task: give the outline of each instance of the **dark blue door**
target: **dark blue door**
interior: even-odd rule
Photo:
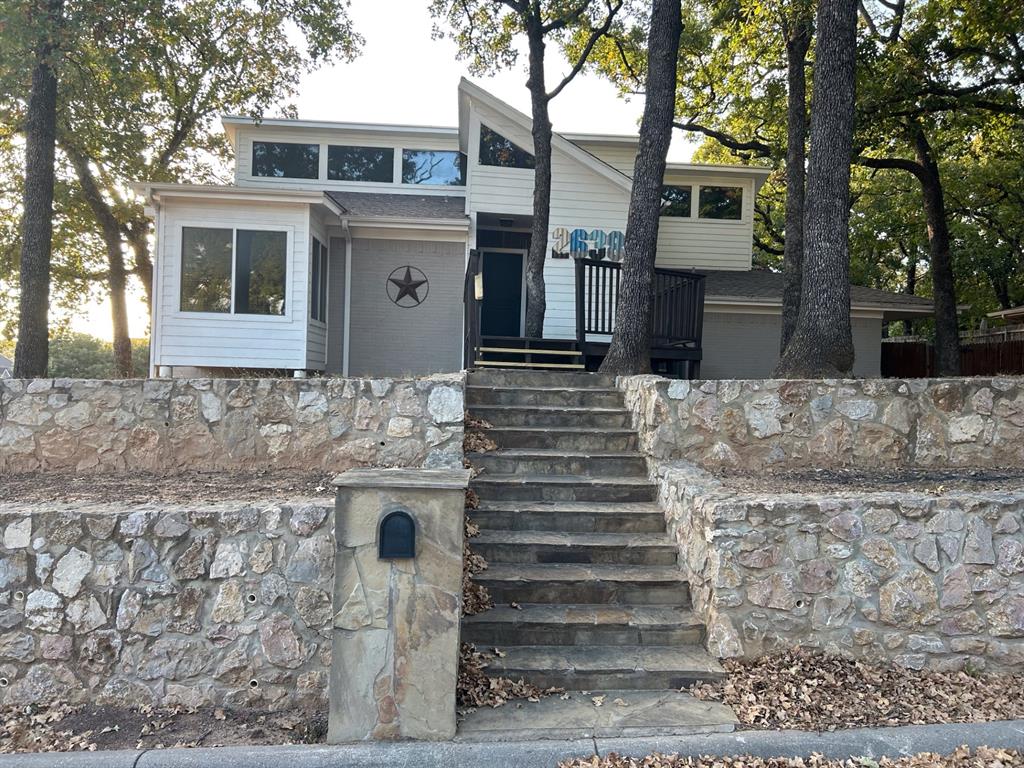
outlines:
[[[482,255],[483,293],[481,312],[481,335],[518,337],[522,334],[523,284],[523,253],[515,253],[484,251]]]

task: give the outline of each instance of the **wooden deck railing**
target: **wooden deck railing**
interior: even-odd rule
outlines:
[[[653,277],[652,334],[652,350],[701,350],[704,298],[704,276],[693,272],[655,268]],[[576,310],[577,338],[581,346],[587,344],[589,336],[607,336],[613,334],[621,274],[621,265],[614,262],[578,258],[575,265],[576,275]]]

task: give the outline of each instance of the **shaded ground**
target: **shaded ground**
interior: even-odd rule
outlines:
[[[1024,468],[1017,467],[999,468],[929,468],[821,469],[793,470],[775,473],[770,471],[748,472],[724,470],[714,473],[728,488],[756,494],[847,492],[905,492],[938,494],[950,491],[995,491],[1024,489]]]
[[[597,757],[571,760],[560,764],[560,768],[933,768],[1016,768],[1024,765],[1024,755],[1013,751],[980,747],[974,752],[964,747],[951,754],[945,756],[927,753],[896,759],[883,758],[878,761],[863,758],[841,761],[824,759],[818,756],[806,758],[763,758],[746,756],[694,758],[655,754],[639,758],[621,757],[614,753],[602,758]]]
[[[807,651],[791,651],[751,661],[727,660],[722,662],[729,675],[724,681],[696,685],[690,690],[698,699],[723,702],[733,708],[743,728],[759,729],[792,729],[826,731],[852,727],[977,722],[1024,718],[1024,689],[1020,676],[947,672],[914,671],[895,665],[870,665],[842,657]]]
[[[180,709],[129,709],[90,706],[78,708],[56,707],[40,711],[7,707],[0,711],[0,753],[134,749],[178,747],[323,743],[326,737],[327,711],[292,710],[284,712],[206,708],[191,712]]]
[[[110,502],[139,503],[153,501],[172,503],[266,500],[272,497],[333,497],[334,491],[331,481],[334,475],[320,471],[308,472],[292,471],[259,471],[247,472],[218,470],[207,472],[194,471],[166,474],[143,473],[119,474],[83,474],[52,472],[0,475],[0,502]]]

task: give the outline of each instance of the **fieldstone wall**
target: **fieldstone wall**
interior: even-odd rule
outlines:
[[[0,702],[16,705],[87,701],[120,705],[162,704],[282,707],[325,703],[330,656],[334,561],[333,504],[326,499],[257,505],[151,506],[111,510],[109,504],[99,508],[24,509],[0,504]]]
[[[748,495],[729,488],[692,464],[664,463],[658,469],[660,499],[681,552],[680,559],[689,576],[695,611],[707,623],[709,651],[720,657],[754,657],[774,649],[807,646],[875,660],[889,659],[913,668],[1024,668],[1024,487],[1014,492],[899,493]]]
[[[671,381],[652,375],[619,378],[645,453],[659,460],[687,459],[710,469],[760,470],[765,468],[915,466],[1018,466],[1024,463],[1024,378],[974,378],[919,380],[767,380]]]
[[[447,374],[415,379],[162,379],[113,381],[60,379],[0,380],[0,473],[55,470],[116,472],[138,470],[159,471],[195,469],[319,469],[338,471],[357,466],[388,466],[462,468],[464,374]]]

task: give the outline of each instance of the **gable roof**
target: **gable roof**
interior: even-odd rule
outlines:
[[[706,300],[713,302],[735,301],[742,303],[754,303],[781,307],[784,279],[784,274],[765,270],[736,271],[696,270],[706,276],[705,285]],[[934,311],[932,301],[922,297],[885,291],[851,284],[851,304],[856,309],[882,309],[888,319],[896,319],[908,315],[916,316],[930,314]]]
[[[9,359],[3,355],[0,355],[0,371],[5,371],[13,369],[13,362]]]
[[[437,219],[441,220],[468,219],[465,210],[465,196],[424,195],[335,191],[327,191],[326,195],[334,201],[342,210],[343,214],[355,217],[388,218]]]
[[[475,100],[502,114],[528,132],[532,132],[532,119],[465,78],[461,78],[459,85],[459,131],[460,147],[464,153],[468,148],[468,122],[469,100]],[[566,138],[557,132],[552,132],[552,148],[561,151],[615,184],[625,191],[631,190],[632,180],[628,176]]]

